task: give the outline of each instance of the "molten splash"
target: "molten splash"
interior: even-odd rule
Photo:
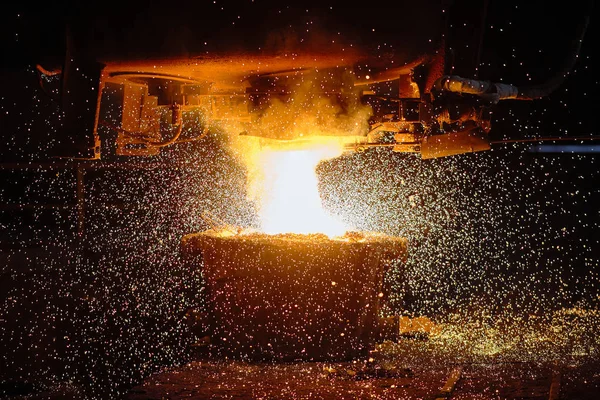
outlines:
[[[255,189],[254,196],[258,203],[263,232],[270,234],[287,233],[323,233],[331,237],[342,235],[348,230],[343,223],[332,216],[323,208],[318,188],[318,180],[316,168],[321,161],[338,156],[342,153],[341,145],[333,144],[316,144],[309,147],[286,149],[275,148],[262,150],[257,159],[259,173],[255,175],[253,185]]]

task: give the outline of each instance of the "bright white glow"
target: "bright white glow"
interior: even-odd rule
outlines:
[[[325,145],[320,145],[309,149],[273,150],[263,150],[260,156],[261,179],[259,191],[259,213],[262,223],[262,231],[269,234],[286,233],[323,233],[331,237],[345,234],[347,229],[342,222],[336,219],[324,210],[318,189],[318,178],[316,172],[316,167],[320,161],[340,155],[342,150],[339,146]]]

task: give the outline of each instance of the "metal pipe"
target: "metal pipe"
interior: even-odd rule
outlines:
[[[512,99],[516,99],[519,93],[518,89],[515,85],[500,83],[494,83],[487,81],[463,78],[455,75],[446,75],[439,78],[434,84],[434,88],[439,91],[446,91],[458,93],[463,93],[477,95],[496,104],[499,100]]]

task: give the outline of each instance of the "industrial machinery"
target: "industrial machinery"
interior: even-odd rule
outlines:
[[[455,74],[447,43],[443,40],[420,56],[383,58],[364,51],[345,48],[337,51],[260,52],[234,51],[175,58],[84,59],[68,52],[62,69],[49,70],[38,64],[40,80],[60,73],[63,79],[62,91],[69,94],[64,102],[65,128],[80,135],[85,131],[89,140],[80,146],[79,157],[90,159],[101,158],[99,129],[103,126],[117,131],[115,154],[123,156],[154,156],[166,147],[200,139],[218,124],[237,122],[232,134],[253,135],[288,140],[295,140],[284,132],[257,132],[253,127],[266,106],[275,99],[285,102],[293,94],[293,90],[308,79],[316,79],[315,93],[334,100],[342,113],[358,103],[370,107],[371,111],[357,131],[342,134],[347,151],[364,151],[374,147],[387,147],[396,152],[418,153],[423,159],[490,150],[491,109],[501,100],[529,100],[545,97],[561,84],[575,64],[589,20],[589,13],[584,12],[583,19],[564,66],[546,83],[532,87],[519,87],[509,84],[469,78]],[[120,110],[118,118],[111,110]]]

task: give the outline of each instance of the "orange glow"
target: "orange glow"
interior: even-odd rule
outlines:
[[[317,144],[307,147],[287,149],[262,149],[257,158],[257,166],[258,172],[253,179],[254,197],[258,204],[258,210],[262,225],[262,231],[269,234],[288,233],[323,233],[331,237],[342,235],[346,232],[347,228],[343,223],[332,216],[323,208],[318,188],[318,178],[316,172],[316,168],[319,162],[338,156],[343,152],[340,144],[326,144]]]

